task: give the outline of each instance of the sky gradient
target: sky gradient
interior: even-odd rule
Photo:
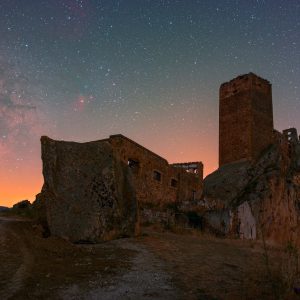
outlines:
[[[43,184],[39,137],[43,134],[55,139],[87,141],[105,138],[112,134],[121,133],[166,158],[170,162],[203,161],[206,175],[217,168],[218,154],[218,93],[220,84],[244,73],[253,72],[273,83],[274,127],[279,130],[290,127],[296,127],[300,130],[300,103],[299,99],[300,75],[300,1],[259,0],[221,1],[116,0],[54,0],[1,0],[0,7],[0,204],[9,206],[18,201],[25,199],[33,200]]]

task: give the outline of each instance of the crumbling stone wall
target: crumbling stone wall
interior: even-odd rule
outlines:
[[[148,207],[157,208],[164,212],[169,203],[189,201],[198,199],[202,196],[203,176],[203,164],[196,161],[197,172],[189,173],[184,168],[172,166],[163,158],[131,140],[121,135],[114,135],[107,139],[86,143],[78,143],[53,140],[47,137],[41,137],[44,183],[42,191],[37,198],[40,205],[46,212],[41,214],[46,217],[46,224],[52,235],[64,237],[74,242],[83,241],[96,242],[111,239],[122,236],[131,236],[137,234],[140,220],[139,216],[140,210]]]
[[[289,128],[284,130],[283,129],[283,134],[288,141],[293,144],[298,144],[299,142],[298,134],[297,133],[297,129],[295,128]]]
[[[269,146],[273,141],[273,120],[272,99],[271,84],[266,80],[259,77],[252,73],[238,77],[221,85],[220,90],[219,125],[219,166],[229,163],[242,160],[254,160],[258,158],[261,152]]]
[[[201,198],[203,186],[203,164],[200,162],[189,163],[197,166],[197,172],[189,172],[185,169],[179,166],[179,164],[171,165],[163,158],[142,146],[122,135],[112,135],[108,140],[114,149],[118,154],[125,164],[129,166],[134,179],[134,183],[138,201],[141,205],[146,204],[152,204],[158,206],[162,206],[169,203],[176,202],[190,201]]]
[[[289,147],[289,154],[290,156],[294,156],[295,166],[299,172],[300,170],[300,140],[298,136],[297,129],[295,128],[291,128],[283,130],[283,137],[294,147]]]

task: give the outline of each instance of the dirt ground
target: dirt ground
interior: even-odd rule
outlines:
[[[0,223],[0,299],[174,299],[279,299],[277,292],[276,282],[271,278],[279,269],[281,263],[280,258],[280,250],[275,248],[268,249],[269,270],[266,261],[266,252],[260,243],[238,240],[220,239],[194,232],[173,233],[156,228],[144,228],[142,235],[135,239],[122,239],[95,245],[74,245],[66,241],[53,237],[43,238],[40,229],[27,220],[1,216]],[[292,294],[280,299],[299,299]]]
[[[172,277],[176,285],[183,293],[183,299],[205,299],[209,300],[216,299],[277,299],[278,290],[274,291],[270,277],[277,273],[280,266],[279,258],[281,253],[278,249],[274,248],[268,250],[267,254],[270,261],[270,274],[266,266],[264,246],[256,242],[216,238],[208,235],[198,234],[194,232],[187,234],[176,234],[168,232],[159,233],[159,232],[150,231],[148,236],[142,241],[167,264],[169,273]]]

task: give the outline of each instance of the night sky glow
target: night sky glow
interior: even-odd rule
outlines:
[[[0,205],[10,205],[22,199],[34,200],[43,183],[40,154],[40,135],[46,135],[56,139],[87,141],[105,138],[112,134],[121,133],[164,157],[170,162],[203,160],[206,175],[217,167],[218,153],[218,91],[220,84],[237,76],[251,71],[267,79],[272,83],[275,127],[280,130],[290,127],[296,127],[300,130],[300,103],[299,99],[300,75],[300,0],[294,0],[218,0],[190,0],[186,1],[166,0],[54,0],[0,0]]]

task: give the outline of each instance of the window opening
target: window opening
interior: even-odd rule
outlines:
[[[128,166],[132,171],[133,173],[137,174],[139,170],[140,167],[140,163],[136,160],[129,158],[128,161]]]
[[[175,188],[178,186],[178,181],[175,179],[171,179],[171,186]]]
[[[153,179],[157,181],[161,181],[161,177],[162,177],[160,172],[156,171],[153,171]]]

